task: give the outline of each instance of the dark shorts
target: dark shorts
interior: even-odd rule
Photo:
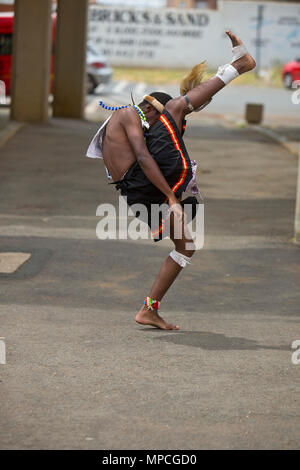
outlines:
[[[192,168],[190,159],[181,135],[174,120],[165,108],[159,119],[150,129],[146,135],[146,142],[148,150],[158,165],[163,175],[174,193],[179,200],[186,189],[192,177]],[[127,198],[128,204],[139,219],[147,223],[150,228],[155,242],[170,234],[168,229],[164,228],[164,224],[168,207],[165,195],[155,186],[148,179],[136,161],[129,169],[120,182],[116,182],[116,189],[121,191],[121,195]],[[194,216],[196,213],[196,209],[198,202],[196,198],[192,197],[182,200],[182,205],[192,204]],[[152,211],[154,206],[165,205],[163,211],[156,210]],[[141,212],[135,208],[135,204],[143,204],[144,208]]]
[[[159,241],[168,236],[170,236],[170,229],[169,220],[167,213],[169,207],[168,203],[158,204],[142,204],[143,207],[141,208],[139,207],[141,204],[137,203],[130,206],[133,213],[138,219],[148,224],[154,241],[155,242]],[[180,203],[184,210],[186,214],[186,220],[188,224],[196,215],[198,207],[198,201],[195,197],[191,196],[186,198],[182,201]]]

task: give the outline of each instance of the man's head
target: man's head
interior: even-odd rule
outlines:
[[[150,126],[150,127],[158,121],[163,108],[166,104],[166,103],[172,99],[172,97],[166,93],[162,92],[154,92],[147,95],[149,99],[145,99],[138,105],[143,111]],[[153,100],[150,99],[153,98]]]

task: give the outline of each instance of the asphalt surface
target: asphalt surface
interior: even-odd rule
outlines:
[[[7,350],[7,363],[0,366],[0,449],[284,449],[299,448],[300,427],[299,404],[300,366],[292,363],[291,343],[300,337],[299,321],[300,289],[300,247],[292,243],[297,169],[297,158],[267,137],[249,129],[236,129],[205,118],[189,127],[186,140],[191,157],[198,159],[200,188],[205,197],[205,248],[195,254],[192,264],[183,272],[162,303],[162,315],[181,326],[180,332],[166,332],[137,325],[134,318],[164,258],[172,248],[169,240],[155,245],[151,240],[97,240],[96,235],[96,207],[103,202],[117,203],[117,192],[107,185],[101,162],[84,158],[85,150],[98,124],[55,119],[48,126],[25,126],[1,149],[0,168],[0,251],[22,251],[33,255],[15,274],[0,274],[0,337],[4,337]]]

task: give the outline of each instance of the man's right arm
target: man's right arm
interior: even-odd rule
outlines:
[[[137,160],[142,170],[151,182],[154,185],[168,198],[170,206],[171,205],[178,202],[176,197],[165,178],[156,162],[149,152],[146,145],[143,133],[140,119],[137,112],[132,108],[128,108],[123,115],[121,122]]]

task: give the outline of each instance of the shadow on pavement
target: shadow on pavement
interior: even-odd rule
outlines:
[[[290,345],[277,345],[271,346],[259,344],[254,340],[238,337],[232,337],[224,335],[224,334],[199,331],[180,331],[167,335],[161,336],[154,339],[166,342],[170,342],[179,345],[183,345],[192,347],[196,347],[208,350],[257,350],[261,349],[270,350],[283,350],[290,351]],[[152,327],[150,331],[154,331]],[[156,331],[161,332],[160,330],[156,330]]]

